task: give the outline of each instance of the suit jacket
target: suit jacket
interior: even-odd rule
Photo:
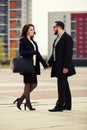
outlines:
[[[75,70],[74,66],[73,65],[72,59],[73,49],[73,41],[71,36],[65,32],[64,33],[63,35],[62,35],[55,48],[55,57],[56,59],[54,63],[53,52],[48,62],[51,67],[52,65],[51,76],[52,77],[58,77],[62,78],[63,77],[67,77],[72,75],[76,73]],[[67,74],[63,74],[63,68],[68,68],[69,72]],[[54,40],[53,47],[54,49],[54,44],[55,42]]]
[[[35,68],[36,74],[40,74],[40,61],[45,68],[47,66],[45,61],[42,57],[39,51],[38,52],[38,47],[36,42],[32,39],[32,40],[36,47],[36,51],[34,51],[34,48],[32,44],[28,39],[27,37],[24,37],[20,39],[19,53],[20,55],[21,56],[29,58],[32,58],[33,60],[33,55],[36,54],[36,63]]]

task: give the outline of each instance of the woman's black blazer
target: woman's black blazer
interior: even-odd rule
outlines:
[[[27,37],[24,37],[20,39],[19,51],[19,55],[25,57],[29,58],[33,58],[33,55],[36,54],[36,63],[35,68],[36,74],[38,74],[39,76],[40,72],[40,61],[45,68],[47,65],[45,61],[42,57],[38,49],[38,46],[36,42],[32,39],[32,40],[36,47],[36,51],[34,51],[34,48],[32,44],[28,39]]]

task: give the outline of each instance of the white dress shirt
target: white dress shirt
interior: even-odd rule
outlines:
[[[34,67],[36,64],[36,55],[37,54],[33,55]],[[29,41],[32,43],[32,44],[34,48],[34,51],[36,51],[36,47],[32,40]]]
[[[57,35],[57,37],[55,41],[53,51],[53,55],[54,61],[56,61],[55,52],[55,48],[63,34],[64,34],[64,30],[61,34]]]

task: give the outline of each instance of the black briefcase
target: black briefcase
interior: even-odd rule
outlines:
[[[12,69],[14,73],[34,73],[33,59],[29,58],[17,57],[19,58],[13,58],[12,63]]]

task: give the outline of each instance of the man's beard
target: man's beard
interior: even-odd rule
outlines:
[[[54,32],[54,35],[57,35],[58,33],[58,31]]]

